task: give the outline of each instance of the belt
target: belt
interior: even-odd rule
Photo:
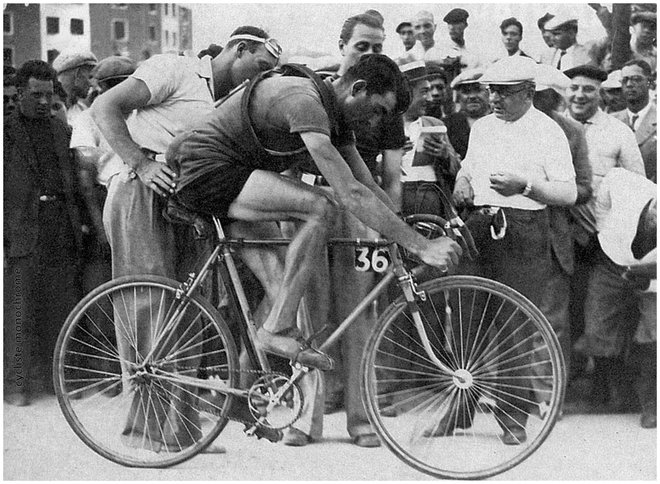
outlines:
[[[45,195],[45,194],[39,196],[39,201],[43,203],[48,203],[60,201],[63,201],[63,196],[61,195],[56,194],[52,195]]]

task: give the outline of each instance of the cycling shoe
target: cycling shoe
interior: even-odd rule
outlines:
[[[273,333],[261,327],[257,333],[258,342],[263,350],[269,353],[287,358],[304,366],[326,371],[331,370],[334,366],[334,361],[327,355],[307,345],[304,340],[296,339],[291,337]]]

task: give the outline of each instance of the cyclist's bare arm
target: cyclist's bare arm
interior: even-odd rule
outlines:
[[[130,77],[124,81],[98,97],[91,108],[91,115],[114,152],[129,166],[136,172],[142,182],[161,195],[173,193],[175,173],[164,163],[152,161],[142,152],[139,145],[133,141],[126,123],[125,117],[136,109],[146,106],[151,98],[151,93],[143,81]]]
[[[385,204],[376,193],[390,200],[368,175],[374,187],[373,191],[355,178],[351,170],[354,166],[357,170],[357,176],[364,177],[360,164],[364,165],[363,161],[350,156],[350,168],[333,145],[328,136],[320,133],[309,132],[300,134],[302,139],[320,171],[333,189],[338,202],[364,223],[421,258],[426,263],[436,267],[445,268],[458,263],[458,258],[462,251],[459,245],[446,237],[431,240],[427,240],[412,229],[390,209],[391,203]]]

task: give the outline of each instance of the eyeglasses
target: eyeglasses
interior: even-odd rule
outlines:
[[[528,90],[528,87],[526,86],[517,89],[513,89],[509,86],[495,85],[489,85],[487,89],[490,96],[496,94],[500,97],[505,99],[510,97],[521,92]]]
[[[282,53],[282,48],[276,39],[272,38],[265,39],[263,38],[247,34],[242,34],[233,36],[228,39],[228,43],[229,43],[235,40],[242,40],[258,42],[264,44],[267,51],[277,59],[279,59]]]
[[[628,83],[626,82],[630,82],[634,84],[642,84],[648,78],[641,76],[631,76],[629,77],[622,77],[621,80],[622,85]]]

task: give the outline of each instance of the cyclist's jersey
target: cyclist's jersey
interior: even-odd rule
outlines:
[[[250,105],[250,116],[253,128],[265,149],[277,152],[255,157],[251,145],[253,141],[252,135],[248,133],[241,117],[242,90],[237,92],[199,122],[193,130],[177,137],[168,150],[167,161],[179,167],[178,189],[224,166],[231,171],[231,165],[278,172],[297,166],[311,159],[300,136],[303,132],[316,132],[328,135],[336,147],[355,143],[353,133],[338,115],[339,131],[335,137],[331,135],[330,123],[320,97],[311,80],[292,76],[267,78],[257,84]]]

